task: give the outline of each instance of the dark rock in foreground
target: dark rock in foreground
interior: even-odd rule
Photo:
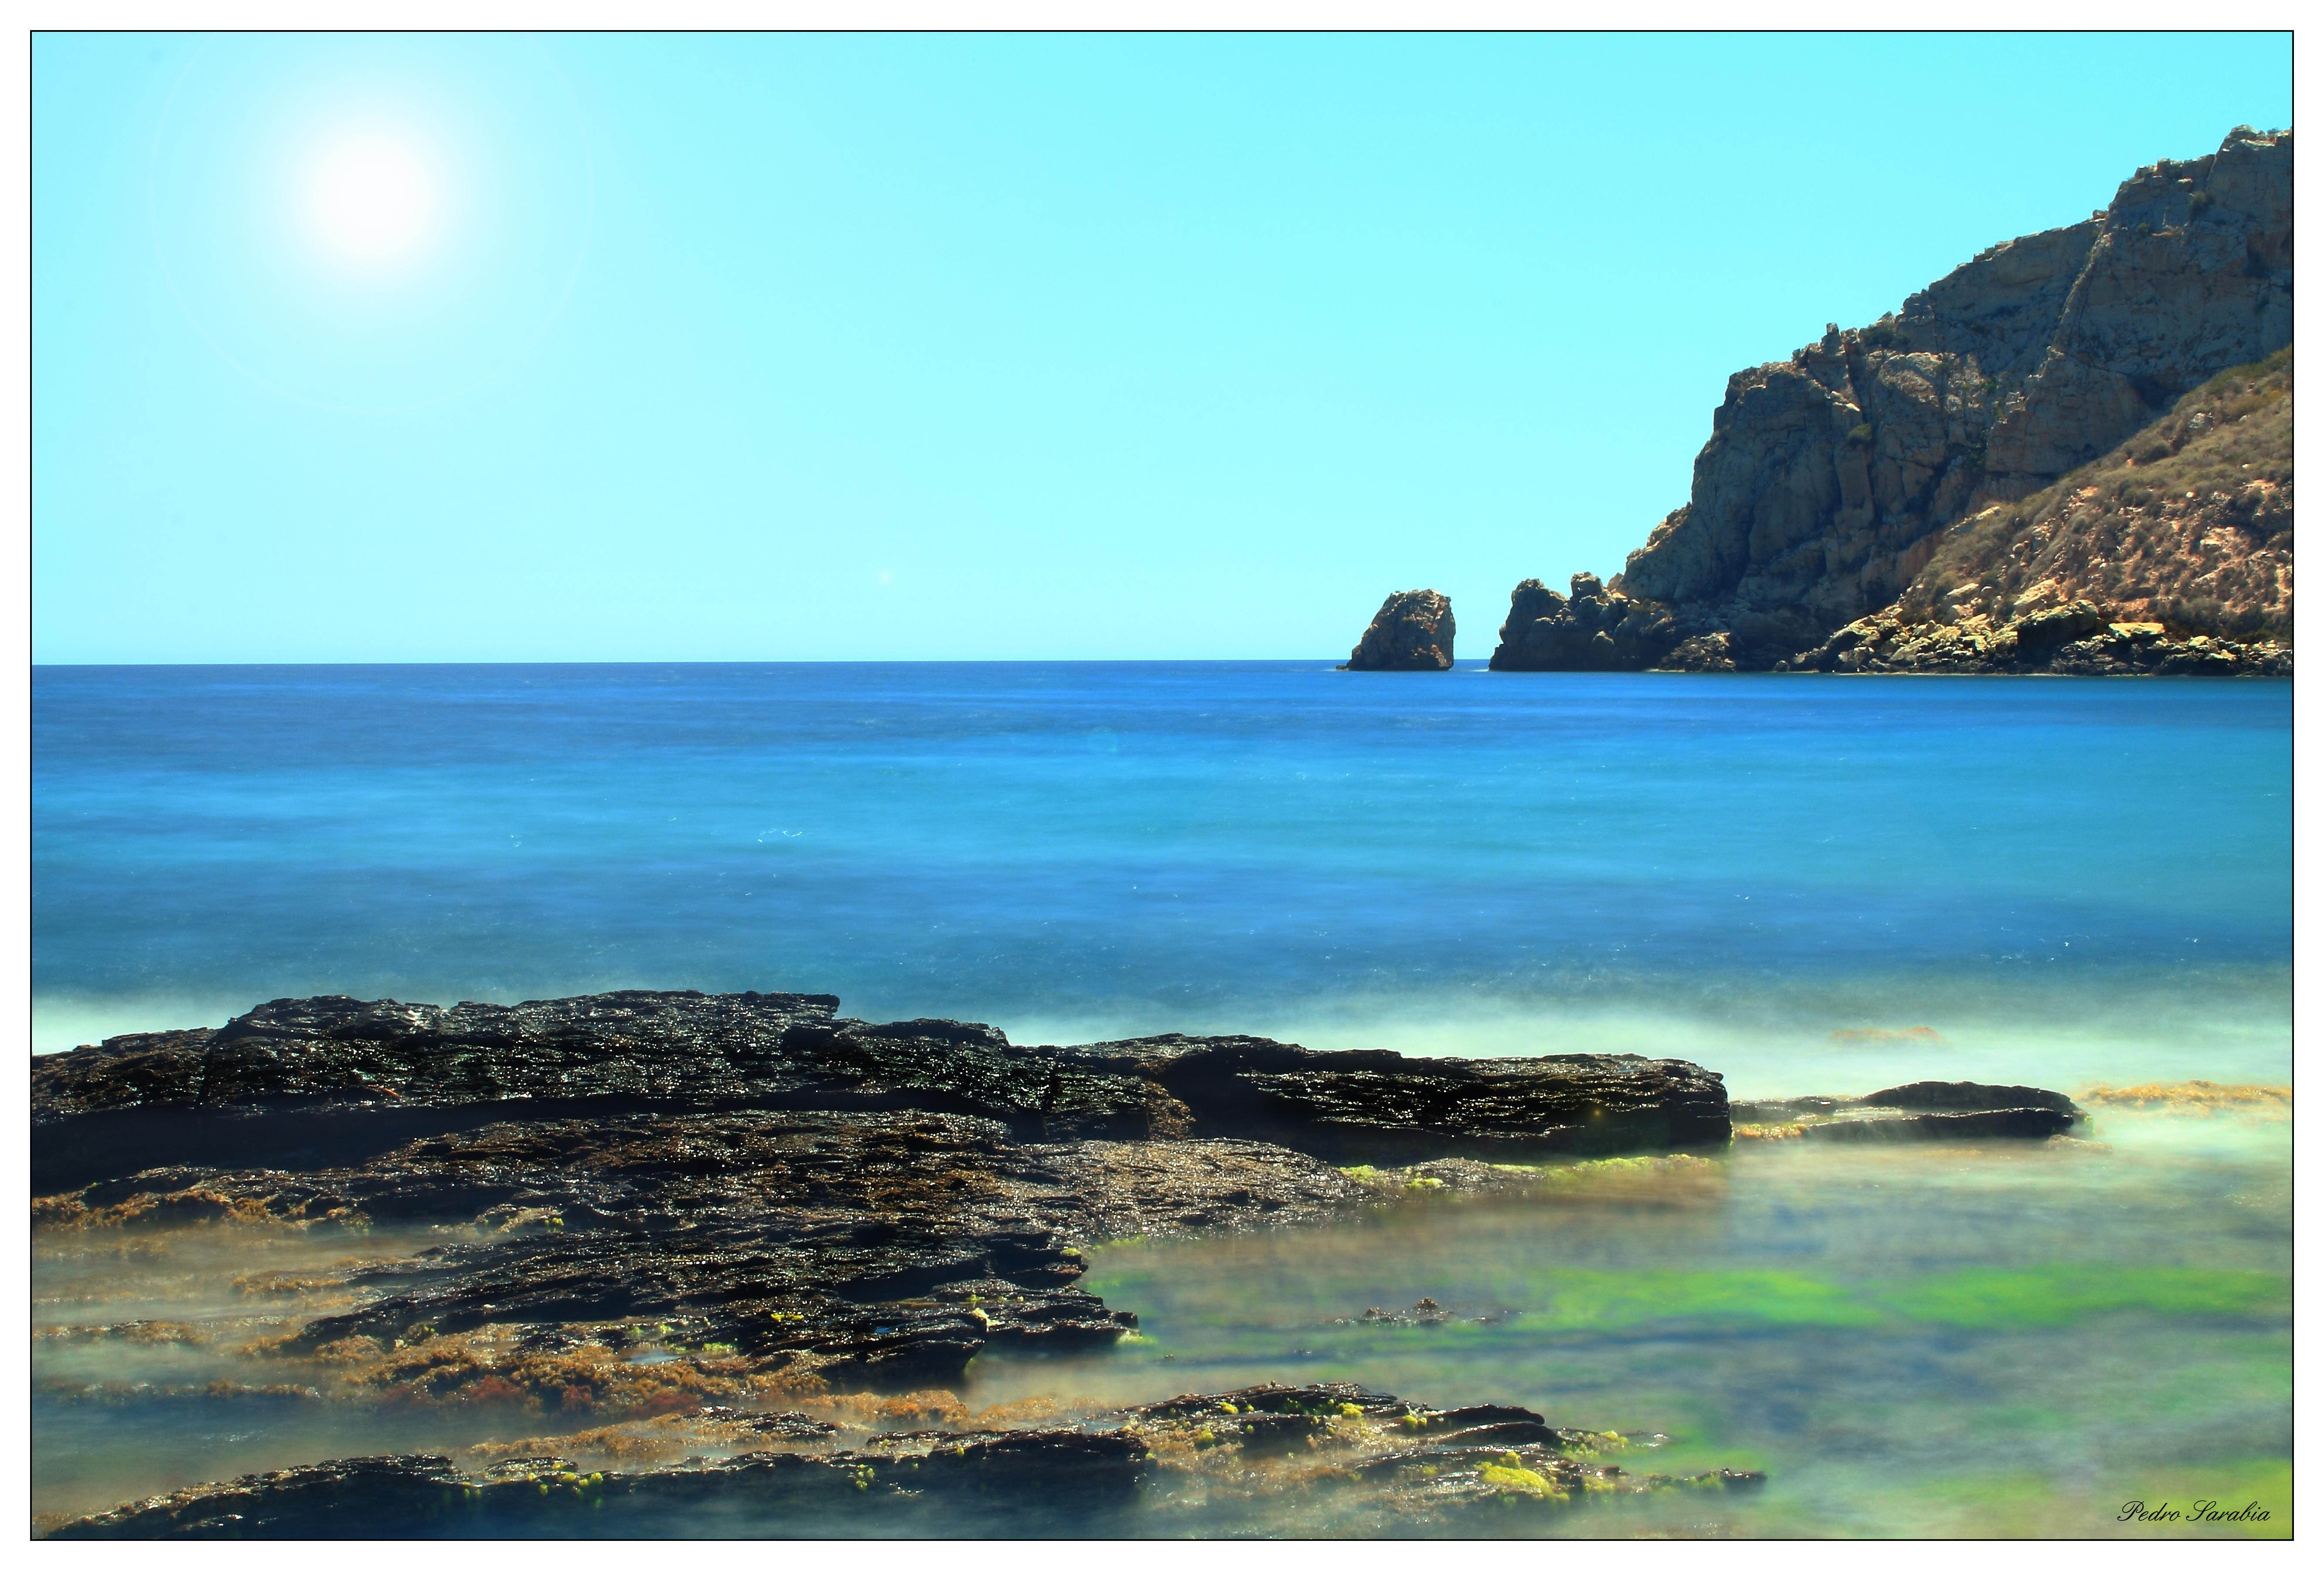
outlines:
[[[135,1034],[33,1061],[33,1191],[42,1194],[171,1163],[307,1169],[356,1165],[411,1141],[517,1117],[536,1121],[650,1112],[917,1110],[998,1120],[1016,1140],[1261,1139],[1335,1160],[1411,1160],[1461,1154],[1520,1161],[1567,1151],[1607,1151],[1722,1141],[1729,1133],[1720,1077],[1683,1061],[1605,1055],[1489,1059],[1407,1058],[1392,1052],[1317,1052],[1262,1039],[1165,1037],[1080,1048],[1019,1047],[992,1027],[933,1019],[875,1024],[837,1017],[831,995],[628,992],[512,1005],[463,1003],[454,1008],[337,997],[273,1001],[217,1029]]]
[[[1436,591],[1425,589],[1393,593],[1387,598],[1342,669],[1351,670],[1444,670],[1452,668],[1456,626],[1448,597]]]
[[[1153,1136],[1194,1133],[1269,1141],[1339,1161],[1408,1162],[1459,1155],[1504,1161],[1537,1160],[1546,1157],[1721,1143],[1728,1136],[1727,1099],[1721,1077],[1683,1060],[1600,1054],[1493,1058],[1409,1058],[1390,1051],[1317,1052],[1259,1038],[1192,1038],[1174,1035],[1049,1050],[1064,1062],[1130,1078],[1159,1091]]]
[[[1640,1448],[1623,1436],[1552,1428],[1524,1409],[1431,1409],[1342,1383],[1185,1396],[1097,1417],[1078,1426],[975,1434],[921,1430],[851,1450],[791,1448],[782,1441],[742,1455],[702,1455],[645,1471],[586,1472],[555,1454],[511,1458],[471,1474],[438,1455],[377,1456],[330,1462],[192,1488],[60,1525],[47,1535],[59,1539],[739,1536],[1118,1536],[1261,1528],[1276,1532],[1427,1535],[1475,1533],[1488,1507],[1496,1535],[1548,1523],[1574,1504],[1605,1506],[1674,1489],[1750,1490],[1764,1475],[1726,1471],[1684,1478],[1628,1472],[1611,1459]]]
[[[1733,1104],[1731,1114],[1739,1132],[1759,1134],[1772,1129],[1778,1136],[1858,1143],[1995,1138],[2043,1139],[2070,1131],[2085,1115],[2065,1095],[2035,1087],[1932,1081],[1918,1082],[1852,1098],[1817,1096]]]
[[[297,1227],[449,1227],[457,1236],[410,1260],[372,1262],[342,1286],[363,1304],[290,1328],[284,1350],[360,1371],[379,1390],[456,1399],[473,1389],[550,1404],[626,1411],[677,1393],[725,1400],[801,1381],[884,1389],[953,1381],[981,1350],[1069,1351],[1107,1348],[1136,1323],[1077,1287],[1082,1246],[1109,1238],[1314,1220],[1371,1202],[1372,1190],[1325,1162],[1498,1160],[1722,1142],[1729,1132],[1720,1078],[1683,1062],[1609,1056],[1486,1060],[1408,1059],[1391,1052],[1321,1053],[1262,1039],[1163,1037],[1074,1048],[1018,1048],[991,1027],[927,1019],[878,1026],[838,1018],[825,995],[628,993],[518,1005],[427,1006],[331,998],[274,1002],[217,1029],[133,1036],[35,1062],[35,1218],[48,1228],[121,1229],[222,1221]]]
[[[1018,1145],[996,1122],[938,1114],[735,1112],[505,1123],[421,1139],[361,1165],[308,1172],[160,1168],[36,1202],[39,1224],[100,1232],[218,1222],[364,1231],[387,1224],[447,1227],[447,1241],[413,1257],[360,1262],[343,1283],[370,1301],[290,1328],[281,1352],[359,1372],[373,1389],[438,1401],[493,1396],[588,1413],[637,1410],[676,1395],[729,1400],[799,1385],[890,1389],[951,1382],[987,1347],[1028,1354],[1106,1349],[1137,1323],[1077,1286],[1084,1244],[1115,1237],[1319,1220],[1365,1201],[1363,1186],[1318,1161],[1278,1148],[1223,1141]]]

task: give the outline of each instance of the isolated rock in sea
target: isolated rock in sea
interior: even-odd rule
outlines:
[[[2292,134],[2237,127],[2214,154],[2142,168],[2089,220],[1990,248],[1868,328],[1827,332],[1784,360],[1735,374],[1694,468],[1691,499],[1662,522],[1608,588],[1670,617],[1683,669],[1718,669],[1698,640],[1724,634],[1736,667],[1764,670],[1823,646],[1835,632],[1913,595],[1941,606],[1960,584],[1924,576],[1953,525],[2030,497],[2170,416],[2177,401],[2225,371],[2262,362],[2292,342]],[[2250,640],[2290,623],[2289,407],[2282,471],[2240,482],[2223,475],[2140,500],[2139,541],[2094,528],[2063,551],[2083,564],[2022,605],[1979,603],[1991,636],[2022,611],[2084,595],[2116,621],[2162,621],[2172,637]],[[1960,668],[1918,663],[1844,669],[2017,669],[1982,652],[1944,651]],[[2107,650],[2072,656],[2063,669],[2148,670]],[[1618,657],[1628,670],[1667,658],[1641,645],[1632,656],[1595,649],[1554,670]],[[1526,669],[1532,618],[1520,621],[1505,669]],[[2232,663],[2200,657],[2184,670],[2265,669],[2273,655]],[[2061,529],[2023,531],[2036,551],[2055,546]],[[2149,615],[2126,601],[2171,600],[2176,611]],[[2279,512],[2286,526],[2277,534],[2255,518]],[[2279,555],[2238,568],[2264,548]],[[2211,542],[2219,526],[2243,535]],[[1545,636],[1564,656],[1569,638]]]
[[[1816,1096],[1735,1103],[1730,1110],[1739,1138],[1794,1138],[1856,1143],[1990,1139],[2043,1139],[2068,1132],[2087,1115],[2063,1094],[2035,1087],[1929,1081],[1893,1087],[1858,1097]]]
[[[305,1169],[359,1163],[413,1140],[518,1117],[531,1121],[656,1112],[920,1110],[994,1119],[1017,1140],[1258,1138],[1341,1161],[1654,1148],[1725,1140],[1725,1094],[1719,1077],[1681,1061],[1600,1055],[1501,1059],[1407,1058],[1392,1052],[1322,1053],[1257,1038],[1169,1038],[1084,1048],[1019,1047],[991,1026],[931,1019],[877,1024],[837,1017],[831,995],[628,992],[510,1005],[464,1003],[454,1008],[339,997],[272,1001],[217,1029],[135,1034],[34,1060],[33,1183],[42,1194],[173,1163]]]
[[[1396,592],[1388,596],[1342,669],[1352,670],[1445,670],[1452,668],[1455,624],[1448,596],[1431,589]]]
[[[709,1450],[757,1440],[758,1449],[657,1466],[591,1469],[574,1436],[540,1437],[537,1451],[466,1470],[442,1455],[378,1455],[290,1468],[184,1490],[54,1526],[43,1536],[56,1539],[174,1539],[916,1536],[1134,1536],[1298,1531],[1348,1536],[1505,1533],[1519,1522],[1668,1491],[1748,1491],[1765,1484],[1764,1474],[1725,1469],[1681,1477],[1636,1470],[1639,1446],[1624,1435],[1550,1428],[1524,1409],[1434,1409],[1345,1382],[1191,1394],[1094,1416],[1074,1426],[975,1431],[940,1428],[877,1435],[849,1449],[779,1432],[738,1435],[733,1409],[707,1407],[670,1432],[699,1431]],[[1477,1424],[1479,1415],[1524,1414],[1522,1421]]]

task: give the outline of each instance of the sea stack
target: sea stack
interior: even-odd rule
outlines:
[[[1445,670],[1452,668],[1455,624],[1448,596],[1432,589],[1395,592],[1387,597],[1342,670]]]

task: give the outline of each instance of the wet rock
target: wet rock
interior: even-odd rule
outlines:
[[[1513,1423],[1541,1424],[1545,1421],[1542,1413],[1519,1407],[1492,1404],[1476,1404],[1431,1414],[1427,1418],[1428,1426],[1462,1430],[1474,1427]]]
[[[447,1518],[460,1520],[469,1488],[448,1457],[420,1455],[355,1458],[244,1476],[229,1483],[184,1490],[68,1523],[47,1536],[62,1540],[122,1539],[356,1539],[395,1535],[427,1536]]]
[[[1432,1298],[1425,1298],[1406,1310],[1396,1311],[1375,1307],[1367,1309],[1360,1316],[1333,1322],[1342,1325],[1417,1326],[1444,1324],[1455,1317]]]
[[[1456,626],[1448,597],[1433,589],[1396,592],[1386,599],[1342,670],[1445,670],[1452,668]]]
[[[187,1490],[63,1525],[48,1535],[52,1539],[275,1539],[378,1538],[602,1538],[705,1536],[822,1537],[827,1534],[1093,1532],[1133,1502],[1148,1455],[1134,1436],[1053,1431],[935,1445],[818,1455],[775,1451],[635,1473],[581,1472],[558,1456],[512,1457],[475,1474],[461,1474],[447,1458],[424,1455],[359,1458],[248,1476],[229,1483]]]
[[[1489,1446],[1498,1448],[1533,1444],[1558,1446],[1566,1439],[1565,1433],[1537,1421],[1511,1420],[1458,1429],[1430,1439],[1431,1446],[1448,1447]]]
[[[1482,1059],[1410,1058],[1388,1050],[1320,1053],[1258,1038],[1195,1038],[1170,1035],[1054,1050],[1103,1075],[1134,1076],[1158,1086],[1185,1109],[1192,1131],[1281,1144],[1341,1162],[1420,1162],[1453,1155],[1510,1163],[1574,1152],[1598,1153],[1720,1143],[1729,1132],[1722,1077],[1685,1061],[1621,1055],[1572,1055]]]
[[[2073,1116],[2048,1108],[2015,1108],[1973,1112],[1921,1114],[1886,1118],[1842,1119],[1805,1128],[1803,1137],[1825,1142],[1873,1143],[1999,1138],[2036,1140],[2068,1132],[2076,1121]]]
[[[1859,1097],[1815,1096],[1736,1103],[1731,1111],[1738,1133],[1755,1133],[1771,1126],[1782,1133],[1822,1141],[1860,1143],[1975,1139],[2042,1139],[2069,1132],[2085,1114],[2063,1094],[2028,1086],[1927,1081],[1889,1088]]]
[[[1735,1124],[1757,1124],[1810,1117],[1830,1116],[1851,1103],[1851,1099],[1825,1096],[1805,1096],[1795,1098],[1735,1102],[1730,1104],[1730,1115]]]
[[[1922,1110],[1973,1111],[2041,1108],[2079,1117],[2080,1112],[2070,1097],[2056,1092],[2023,1086],[1997,1086],[1966,1082],[1923,1081],[1877,1091],[1857,1100],[1859,1106]]]
[[[788,1373],[832,1383],[897,1389],[950,1382],[986,1347],[1036,1353],[1108,1348],[1136,1323],[1077,1286],[1084,1244],[1106,1237],[1309,1222],[1362,1203],[1370,1191],[1322,1162],[1282,1150],[1221,1140],[1173,1142],[1167,1165],[1141,1160],[1158,1149],[1098,1142],[1020,1146],[999,1123],[951,1114],[761,1112],[503,1123],[420,1140],[360,1166],[301,1174],[166,1169],[46,1198],[40,1217],[49,1228],[115,1229],[183,1210],[175,1198],[194,1192],[244,1223],[363,1229],[386,1221],[462,1228],[455,1243],[363,1271],[364,1305],[298,1326],[286,1345],[300,1352],[370,1342],[379,1386],[447,1400],[484,1389],[613,1411],[677,1395],[746,1393]],[[648,1345],[668,1356],[641,1365],[628,1325],[682,1322]],[[540,1221],[520,1229],[493,1220],[512,1212]]]
[[[1349,1384],[1319,1384],[1191,1395],[1095,1416],[1077,1425],[997,1433],[933,1430],[882,1436],[882,1444],[840,1451],[769,1450],[622,1471],[586,1471],[549,1449],[503,1458],[470,1472],[438,1455],[356,1457],[191,1488],[55,1526],[51,1539],[452,1538],[1144,1536],[1269,1530],[1463,1534],[1479,1507],[1549,1511],[1648,1498],[1674,1487],[1750,1488],[1763,1475],[1726,1470],[1685,1479],[1630,1472],[1610,1459],[1639,1452],[1627,1437],[1514,1422],[1531,1432],[1499,1445],[1416,1446],[1412,1437],[1452,1417]]]
[[[1725,1138],[1725,1096],[1718,1077],[1685,1062],[1599,1055],[1497,1060],[1406,1059],[1395,1053],[1318,1053],[1263,1039],[1169,1037],[1078,1048],[1019,1047],[991,1026],[928,1019],[879,1025],[839,1018],[830,995],[630,992],[513,1005],[419,1005],[339,997],[273,1001],[215,1030],[139,1034],[34,1060],[33,1184],[42,1194],[170,1164],[309,1169],[356,1164],[416,1139],[460,1132],[519,1114],[531,1121],[655,1112],[916,1110],[996,1119],[1018,1140],[1227,1138],[1265,1141],[1342,1161],[1624,1149],[1712,1141]]]

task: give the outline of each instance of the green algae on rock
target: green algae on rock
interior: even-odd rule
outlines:
[[[1328,1533],[1419,1536],[1475,1532],[1480,1510],[1559,1510],[1681,1488],[1753,1489],[1763,1474],[1729,1470],[1683,1478],[1628,1472],[1611,1458],[1633,1453],[1626,1437],[1552,1429],[1526,1409],[1432,1409],[1346,1383],[1196,1393],[1096,1416],[1073,1428],[893,1433],[855,1450],[813,1449],[829,1432],[779,1436],[759,1449],[633,1471],[588,1470],[552,1453],[511,1457],[467,1471],[443,1455],[405,1455],[334,1461],[186,1490],[49,1527],[51,1539],[525,1537],[963,1535],[1128,1536],[1296,1527]]]

